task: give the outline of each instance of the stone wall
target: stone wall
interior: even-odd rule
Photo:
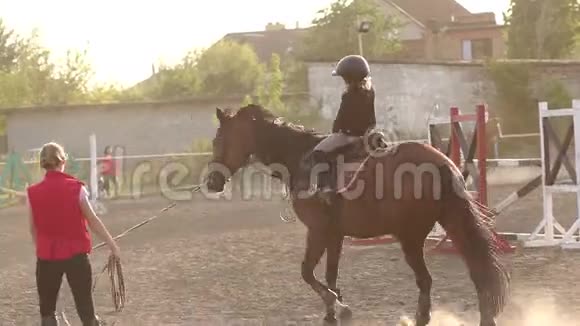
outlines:
[[[7,148],[25,154],[29,149],[37,148],[46,142],[54,140],[63,144],[78,157],[89,155],[89,134],[97,134],[98,151],[102,152],[105,145],[118,145],[125,148],[125,153],[130,155],[166,153],[188,151],[194,139],[210,139],[215,135],[216,125],[214,117],[216,107],[239,108],[242,98],[212,98],[167,102],[23,108],[0,110],[0,114],[6,114],[6,138]],[[483,64],[471,63],[434,63],[372,62],[373,82],[376,89],[376,107],[379,127],[397,132],[398,137],[413,138],[425,138],[427,131],[427,120],[431,116],[447,118],[450,106],[457,106],[464,112],[472,112],[477,104],[488,103],[492,114],[495,97],[495,86],[488,77]],[[328,130],[339,106],[343,84],[340,79],[330,76],[334,63],[314,62],[308,64],[309,98],[312,103],[321,107],[322,113],[328,120],[322,126]],[[543,80],[558,79],[563,83],[574,98],[580,98],[580,62],[559,62],[533,63],[534,89],[539,89]],[[294,98],[290,101],[303,101],[304,97]]]
[[[89,156],[89,137],[93,132],[97,137],[99,155],[106,145],[116,145],[124,148],[127,155],[171,153],[190,151],[194,140],[199,139],[211,140],[215,135],[217,124],[215,117],[216,107],[238,109],[243,98],[211,98],[166,102],[136,103],[118,104],[20,108],[0,110],[0,114],[5,114],[7,121],[7,148],[23,155],[31,149],[37,148],[48,141],[55,141],[63,144],[66,149],[78,156]],[[298,97],[291,97],[292,102]]]
[[[376,110],[379,126],[389,131],[396,131],[401,137],[412,138],[427,138],[427,122],[430,116],[447,117],[451,106],[458,106],[462,112],[473,112],[477,104],[484,103],[489,105],[490,112],[494,112],[493,103],[496,99],[494,83],[490,79],[483,64],[479,63],[413,63],[394,61],[390,62],[371,62],[373,84],[376,90]],[[341,79],[331,76],[334,63],[328,62],[312,62],[307,65],[310,95],[321,104],[324,116],[328,119],[333,119],[339,106],[341,93],[344,87]],[[535,90],[539,89],[542,82],[551,79],[561,80],[573,98],[580,98],[580,62],[551,61],[531,63],[533,68],[532,75],[534,81],[531,85]],[[505,134],[510,130],[503,130]]]

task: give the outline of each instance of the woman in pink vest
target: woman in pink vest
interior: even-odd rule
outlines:
[[[36,269],[36,277],[42,326],[58,326],[56,315],[56,302],[64,273],[71,288],[78,314],[84,326],[96,326],[101,324],[95,314],[92,296],[92,270],[88,255],[91,251],[91,237],[88,227],[109,245],[113,255],[120,257],[119,248],[101,221],[95,214],[89,201],[88,193],[82,182],[64,173],[66,155],[62,147],[55,143],[49,143],[43,146],[40,155],[40,165],[46,172],[44,179],[40,182],[27,188],[30,213],[30,231],[36,247],[37,262]]]
[[[114,189],[113,190],[115,196],[118,196],[118,185],[116,179],[116,163],[113,157],[113,151],[111,146],[107,146],[104,151],[105,156],[101,161],[101,173],[103,177],[104,181],[104,189],[106,192],[108,197],[110,198],[112,197],[111,186],[112,185]]]

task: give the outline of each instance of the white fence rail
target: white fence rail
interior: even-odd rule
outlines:
[[[176,157],[174,158],[183,157],[204,157],[212,155],[212,152],[198,152],[196,153],[179,153],[157,154],[135,155],[112,156],[112,158],[116,160],[131,159],[148,159],[163,158],[167,158]],[[90,162],[92,158],[88,157],[84,157],[82,158],[75,158],[75,161],[84,162]],[[40,162],[37,160],[27,160],[22,163],[27,164],[36,164]],[[97,157],[97,160],[105,159],[105,157]],[[0,167],[6,164],[5,162],[0,162]]]

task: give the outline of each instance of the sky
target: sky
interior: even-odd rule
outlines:
[[[15,29],[20,35],[29,35],[34,29],[38,30],[41,43],[53,52],[55,60],[62,60],[68,49],[81,50],[86,49],[95,72],[95,82],[100,83],[113,83],[123,86],[130,86],[150,76],[153,64],[174,64],[190,50],[207,47],[228,33],[262,30],[268,22],[282,22],[289,28],[295,27],[298,21],[300,27],[308,26],[319,10],[329,5],[334,0],[212,0],[208,1],[192,0],[103,0],[96,1],[80,0],[0,0],[0,16],[8,27]],[[457,0],[471,12],[495,11],[497,20],[502,23],[502,13],[508,9],[509,0]]]

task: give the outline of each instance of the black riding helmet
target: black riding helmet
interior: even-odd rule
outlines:
[[[342,58],[338,63],[335,69],[332,73],[333,76],[339,76],[343,77],[346,81],[358,81],[362,80],[370,75],[370,67],[366,59],[359,55],[349,55]]]

